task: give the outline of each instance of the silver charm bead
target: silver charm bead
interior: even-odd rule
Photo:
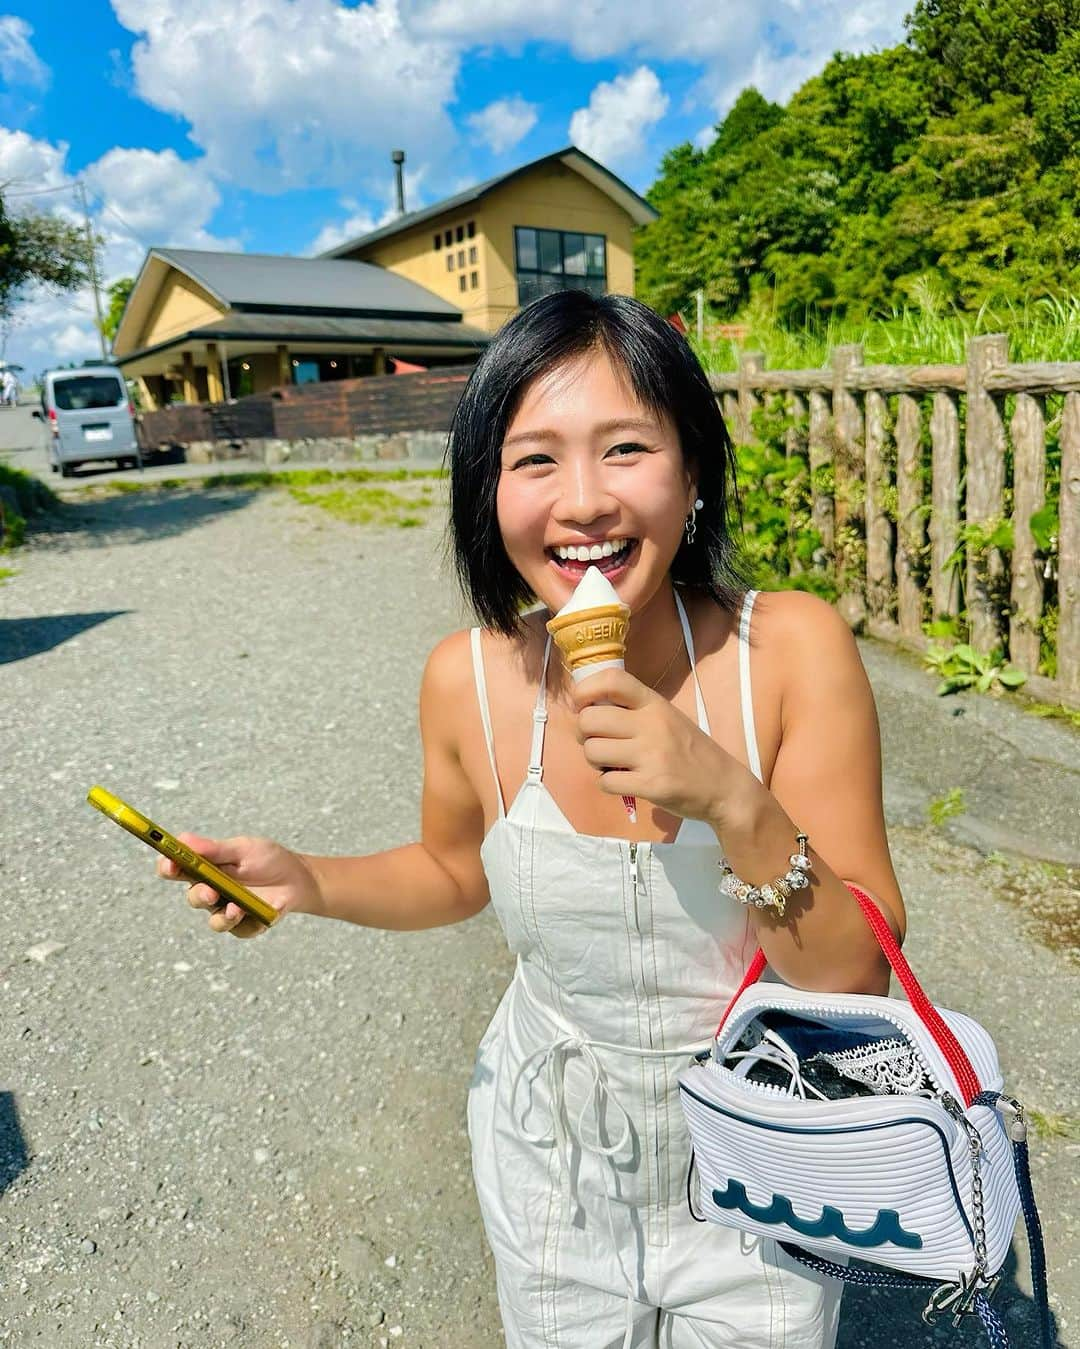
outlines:
[[[791,855],[788,860],[791,867],[803,871],[809,871],[813,866],[810,858],[804,854],[798,853]]]

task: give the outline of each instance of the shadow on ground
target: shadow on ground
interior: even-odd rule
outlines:
[[[29,618],[0,619],[0,664],[12,663],[47,651],[112,618],[126,614],[126,610],[53,615]]]
[[[8,1091],[0,1091],[0,1196],[28,1165],[29,1155],[19,1122],[14,1094]]]
[[[35,547],[65,549],[104,547],[178,535],[198,527],[209,520],[247,506],[256,494],[255,490],[223,486],[209,489],[194,483],[190,486],[151,488],[95,498],[65,500],[58,511],[36,517],[27,536]]]
[[[848,1286],[844,1292],[836,1349],[945,1349],[987,1349],[987,1337],[977,1316],[965,1316],[959,1328],[954,1328],[950,1317],[942,1316],[934,1326],[927,1326],[920,1317],[929,1296],[924,1292],[882,1290]],[[1004,1324],[1011,1349],[1037,1349],[1041,1345],[1038,1318],[1033,1300],[1023,1293],[1016,1281],[1018,1258],[1014,1243],[1001,1273],[1001,1282],[992,1304]],[[1055,1322],[1053,1343],[1060,1346]]]

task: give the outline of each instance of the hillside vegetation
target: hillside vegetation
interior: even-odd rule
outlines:
[[[861,56],[837,55],[781,107],[751,88],[743,92],[705,150],[685,143],[669,152],[647,197],[662,215],[637,237],[638,295],[660,310],[690,312],[700,287],[713,317],[749,317],[760,327],[818,329],[911,312],[956,315],[1027,313],[1044,296],[1075,324],[1074,296],[1080,293],[1080,0],[919,0],[906,22],[906,41],[890,49]]]

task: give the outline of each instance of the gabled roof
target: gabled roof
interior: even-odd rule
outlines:
[[[113,348],[126,355],[134,346],[170,269],[175,269],[190,278],[224,309],[236,313],[251,312],[393,319],[417,319],[460,324],[462,311],[429,290],[382,267],[360,262],[156,247],[148,253],[124,311]]]
[[[572,145],[477,184],[469,189],[419,210],[402,215],[385,226],[346,242],[319,255],[322,259],[339,258],[445,214],[455,213],[476,202],[493,190],[538,167],[559,162],[577,172],[615,202],[640,226],[658,219],[658,213],[648,202],[614,174],[582,151]]]

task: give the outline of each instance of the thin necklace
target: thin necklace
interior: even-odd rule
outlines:
[[[657,678],[647,686],[655,692],[658,686],[669,672],[683,648],[684,644],[684,639],[680,633],[679,641],[671,657],[661,673]]]

